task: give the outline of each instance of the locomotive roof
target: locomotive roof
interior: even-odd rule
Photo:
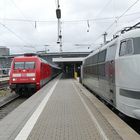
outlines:
[[[129,38],[133,38],[140,37],[140,29],[138,28],[136,29],[134,29],[126,32],[122,34],[118,37],[112,40],[106,44],[100,47],[95,50],[90,54],[86,57],[85,58],[84,60],[97,53],[98,53],[98,52],[103,50],[109,46],[113,45],[114,44],[119,40],[123,40]]]
[[[52,64],[46,60],[43,59],[37,56],[18,56],[13,59],[15,59],[19,58],[20,59],[24,58],[23,59],[25,58],[26,59],[30,58],[29,59],[31,59],[31,58],[41,60],[39,61],[47,64],[48,64],[53,67],[59,69],[61,69],[56,65]]]
[[[30,58],[36,59],[39,57],[35,56],[17,56],[13,58],[15,59],[13,60],[18,59],[32,59]]]
[[[138,28],[136,29],[134,29],[124,33],[125,34],[121,34],[119,38],[120,40],[129,38],[133,38],[140,37],[140,29]]]
[[[85,59],[88,58],[93,55],[97,53],[98,53],[98,52],[103,50],[109,46],[110,46],[116,43],[118,39],[118,38],[115,39],[102,46],[97,48],[98,49],[96,49],[90,54],[86,57],[85,58]]]

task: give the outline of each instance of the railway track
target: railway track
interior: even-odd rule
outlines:
[[[28,98],[19,97],[21,96],[15,94],[13,95],[9,97],[8,97],[2,101],[0,103],[0,121],[2,119],[12,111],[16,108]]]
[[[6,84],[5,84],[1,86],[0,85],[0,90],[3,90],[8,88],[9,87],[8,83]]]
[[[17,94],[14,95],[6,98],[4,100],[0,102],[0,109],[7,105],[13,101],[19,98],[19,95],[15,95]]]
[[[2,90],[8,88],[9,84],[9,80],[3,80],[5,81],[0,80],[0,90]]]

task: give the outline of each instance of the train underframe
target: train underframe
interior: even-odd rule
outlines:
[[[30,83],[32,84],[26,83],[28,84],[22,83],[20,84],[12,84],[10,85],[10,89],[13,91],[15,91],[15,93],[22,96],[22,95],[29,96],[36,92],[37,90],[36,84]]]

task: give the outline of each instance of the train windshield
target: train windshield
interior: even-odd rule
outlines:
[[[132,55],[133,53],[133,55],[138,54],[140,54],[140,37],[136,37],[136,38],[124,40],[125,41],[121,42],[120,49],[120,56],[122,56],[130,54]]]
[[[24,62],[15,62],[14,65],[14,69],[24,69]]]
[[[35,62],[25,62],[25,69],[35,69]]]
[[[14,65],[14,69],[35,69],[35,62],[15,62]]]

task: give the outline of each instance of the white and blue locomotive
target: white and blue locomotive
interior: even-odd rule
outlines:
[[[105,45],[100,48],[96,50],[87,57],[86,57],[84,61],[81,70],[82,78],[82,83],[97,94],[99,96],[115,107],[117,109],[124,114],[133,118],[140,119],[140,30],[138,24],[139,26],[140,22],[134,26],[127,28],[123,30],[122,31],[121,35],[111,41]]]

